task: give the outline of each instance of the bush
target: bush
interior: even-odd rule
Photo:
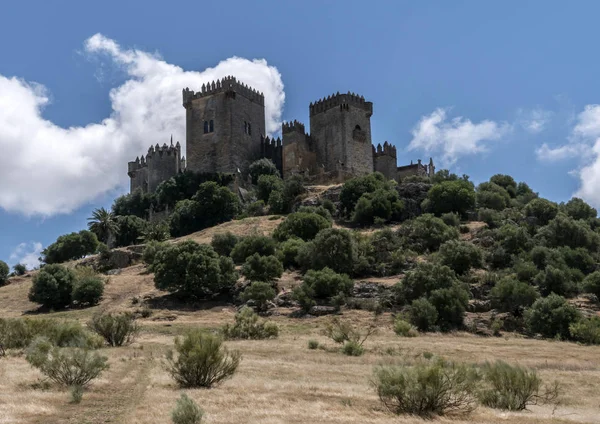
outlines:
[[[273,213],[280,214],[289,213],[298,196],[306,191],[303,185],[300,177],[293,176],[284,180],[283,189],[281,190],[273,190],[269,197],[268,203],[270,207],[270,211]]]
[[[510,202],[510,196],[506,190],[500,186],[496,184],[488,182],[484,182],[479,185],[477,189],[477,201],[478,207],[498,210],[502,210],[509,206]]]
[[[154,262],[156,257],[159,252],[167,248],[170,245],[164,242],[154,241],[150,241],[152,242],[147,243],[142,256],[142,260],[149,266],[149,270],[152,271]]]
[[[256,253],[246,259],[246,261],[242,267],[241,274],[247,279],[253,281],[263,281],[271,283],[280,278],[283,273],[283,266],[276,256],[261,256]]]
[[[477,373],[470,367],[440,360],[434,362],[419,363],[412,367],[404,366],[384,366],[375,369],[374,384],[378,395],[385,407],[395,414],[412,414],[427,417],[452,413],[469,413],[475,408],[477,381]]]
[[[525,311],[525,323],[529,332],[534,334],[538,333],[547,338],[559,337],[563,339],[568,339],[570,335],[569,327],[580,318],[580,314],[576,308],[568,303],[563,297],[556,294],[551,294],[547,297],[536,300],[532,306]]]
[[[265,175],[269,175],[278,176],[279,172],[275,164],[270,159],[266,158],[262,158],[253,162],[249,167],[249,172],[252,180],[252,184],[257,184],[259,177]]]
[[[295,268],[299,266],[298,260],[297,259],[299,252],[305,244],[303,240],[296,238],[290,238],[284,242],[279,245],[279,249],[277,251],[277,256],[283,265],[285,269]]]
[[[476,196],[473,184],[470,181],[461,179],[450,181],[444,181],[434,185],[430,188],[424,205],[426,209],[436,215],[440,215],[446,213],[455,212],[462,216],[475,207]]]
[[[253,312],[251,308],[244,306],[235,316],[235,321],[233,325],[227,324],[223,327],[223,333],[226,339],[251,339],[256,340],[274,338],[278,336],[279,330],[278,326],[274,323],[268,321],[260,320],[257,314]]]
[[[88,323],[88,327],[93,331],[104,338],[109,345],[115,347],[130,344],[135,338],[139,332],[139,328],[133,315],[129,313],[115,314],[97,314]]]
[[[395,188],[388,185],[388,187],[378,189],[373,192],[365,193],[361,196],[356,204],[352,217],[352,221],[359,224],[369,224],[386,222],[392,219],[396,220],[400,219],[401,214],[404,208],[403,202],[400,200],[399,195]]]
[[[84,304],[92,306],[98,304],[104,292],[104,282],[102,278],[98,276],[88,276],[77,281],[72,293],[72,300],[80,305],[84,305]]]
[[[348,341],[343,344],[341,352],[345,355],[350,356],[361,356],[364,352],[364,348],[358,343],[354,341]]]
[[[214,235],[211,241],[211,245],[217,254],[224,256],[230,256],[232,251],[237,243],[239,242],[239,238],[231,232],[226,232],[224,233],[219,233]]]
[[[458,239],[459,235],[458,230],[454,227],[450,227],[443,222],[440,218],[437,218],[430,214],[424,214],[410,221],[405,222],[398,230],[398,234],[404,241],[407,247],[421,253],[428,251],[432,252],[438,250],[441,244],[450,240]]]
[[[497,283],[490,292],[490,299],[493,308],[503,312],[510,312],[516,316],[521,316],[525,308],[529,307],[535,302],[539,295],[535,288],[526,283],[509,278],[504,278]]]
[[[2,285],[6,283],[7,282],[10,270],[9,266],[3,261],[0,260],[0,285]]]
[[[552,247],[567,246],[573,248],[583,247],[592,250],[596,250],[600,244],[600,235],[591,230],[589,226],[585,221],[579,220],[575,220],[561,213],[560,213],[544,227],[540,229],[536,237],[544,241],[547,246]]]
[[[410,308],[410,320],[412,324],[416,326],[419,331],[431,331],[437,323],[438,313],[435,307],[425,298],[421,298],[413,301]]]
[[[436,308],[438,315],[437,324],[443,332],[456,328],[462,327],[465,312],[468,305],[469,295],[464,289],[455,284],[450,288],[446,288],[434,290],[430,295],[428,299],[431,304]]]
[[[22,276],[23,275],[27,272],[27,268],[24,264],[18,263],[13,266],[14,275],[18,276]],[[2,261],[0,261],[0,284],[3,284],[6,280],[6,278],[2,279],[3,274]]]
[[[29,300],[38,303],[47,308],[63,308],[67,306],[71,303],[73,289],[75,282],[75,274],[70,269],[58,264],[45,265],[33,278],[33,284],[29,292]]]
[[[490,229],[492,229],[500,227],[502,222],[502,213],[493,209],[480,208],[478,212],[478,220],[486,223]]]
[[[313,350],[317,349],[319,346],[319,345],[318,341],[314,340],[309,340],[308,343],[308,349]]]
[[[395,286],[395,290],[399,298],[400,303],[409,303],[418,298],[429,295],[435,289],[449,288],[458,281],[454,272],[448,266],[424,262],[418,263],[415,268],[407,273],[402,281]]]
[[[596,271],[586,276],[582,283],[582,288],[583,292],[588,293],[594,294],[600,301],[600,271]]]
[[[199,330],[191,330],[183,339],[175,338],[175,349],[178,354],[176,359],[171,351],[167,354],[168,370],[179,386],[186,388],[195,387],[209,388],[218,383],[233,376],[241,360],[241,354],[237,351],[229,352],[222,344],[222,340],[215,335],[203,333]]]
[[[551,293],[554,293],[563,296],[571,295],[576,289],[568,274],[560,269],[554,267],[549,264],[545,269],[545,270],[539,273],[534,279],[534,283],[539,289],[542,296],[547,296]]]
[[[369,238],[359,239],[359,249],[362,256],[366,257],[367,262],[365,265],[367,275],[387,276],[399,273],[407,264],[410,251],[403,251],[401,248],[401,240],[393,231],[388,228],[374,233]]]
[[[276,246],[275,240],[270,237],[262,236],[248,236],[243,238],[236,244],[231,253],[231,256],[235,263],[240,264],[244,263],[248,257],[256,253],[262,256],[270,256],[275,254]]]
[[[0,318],[0,345],[7,349],[16,348],[23,348],[29,345],[33,339],[39,336],[47,339],[54,345],[61,347],[73,347],[96,348],[101,346],[103,341],[98,339],[96,335],[89,332],[82,325],[76,321],[61,321],[53,319],[27,318]]]
[[[54,264],[82,258],[87,255],[95,253],[99,246],[99,242],[95,234],[87,230],[83,230],[78,233],[72,233],[58,237],[57,240],[42,251],[42,258],[44,263],[49,264]]]
[[[404,320],[401,316],[397,316],[394,322],[394,332],[398,335],[404,337],[415,337],[419,334],[414,327],[408,322]]]
[[[591,206],[581,199],[574,197],[565,204],[560,205],[562,210],[569,216],[574,219],[579,220],[584,220],[597,217],[597,210]]]
[[[274,191],[282,192],[284,185],[283,180],[277,175],[262,175],[258,177],[257,192],[257,198],[265,202],[268,202],[271,194]]]
[[[353,281],[345,274],[339,274],[329,268],[325,268],[321,270],[310,270],[305,274],[302,285],[306,288],[308,288],[313,297],[319,299],[326,299],[341,293],[345,295],[349,295],[354,287]]]
[[[538,269],[533,262],[525,261],[520,261],[514,265],[513,270],[516,274],[518,280],[523,282],[532,283],[535,277],[539,273]]]
[[[266,214],[265,206],[265,202],[263,200],[259,200],[246,205],[244,213],[248,216],[254,217],[257,216],[262,216]]]
[[[148,225],[147,221],[134,215],[130,215],[128,216],[116,216],[115,220],[117,227],[115,242],[115,246],[127,246],[139,243]]]
[[[448,266],[458,274],[463,274],[473,267],[477,268],[482,266],[482,254],[480,249],[471,243],[462,241],[450,240],[440,246],[440,255],[441,263]]]
[[[85,349],[77,348],[60,348],[53,345],[47,338],[36,338],[28,348],[26,354],[26,360],[33,366],[39,369],[46,377],[55,382],[67,386],[85,386],[93,379],[99,376],[102,372],[108,368],[107,362],[107,358],[98,354]]]
[[[166,220],[156,222],[148,223],[144,228],[141,233],[139,240],[144,243],[157,242],[162,242],[168,239],[170,235],[169,225]]]
[[[192,241],[188,240],[170,246],[162,250],[157,254],[153,265],[155,286],[162,290],[167,290],[185,298],[199,299],[209,297],[228,292],[237,281],[237,273],[231,258],[220,256],[209,245],[200,245]]]
[[[600,317],[596,316],[582,319],[570,325],[569,330],[572,339],[578,342],[591,345],[600,345]]]
[[[348,217],[354,212],[357,204],[362,196],[367,193],[373,193],[379,189],[388,189],[391,187],[389,182],[385,179],[384,175],[378,172],[350,179],[344,183],[340,192],[340,202],[341,212]]]
[[[453,212],[449,212],[451,213],[445,213],[441,215],[441,218],[444,223],[449,226],[455,227],[459,227],[460,225],[460,217],[457,213]]]
[[[523,367],[510,365],[502,361],[497,361],[493,363],[487,362],[481,368],[483,376],[484,386],[479,392],[478,396],[482,404],[489,407],[513,411],[520,411],[525,410],[527,406],[550,402],[557,398],[559,391],[557,383],[550,387],[542,387],[542,380],[537,376],[537,372]]]
[[[543,226],[548,224],[551,220],[555,218],[558,212],[558,208],[556,204],[546,199],[540,198],[536,198],[527,203],[524,209],[526,216],[535,218],[538,225]]]
[[[364,352],[363,344],[370,336],[376,332],[377,327],[375,321],[370,324],[367,328],[363,329],[356,327],[349,321],[343,321],[337,318],[333,318],[327,325],[325,329],[325,334],[335,342],[342,345],[342,353],[349,356],[361,356]]]
[[[331,222],[319,214],[306,212],[297,212],[289,215],[287,217],[274,231],[273,236],[276,240],[283,241],[293,237],[296,237],[306,241],[314,239],[320,231],[331,227]]]
[[[137,189],[132,193],[118,197],[113,203],[112,208],[113,215],[124,216],[134,215],[144,219],[148,217],[148,211],[153,204],[155,204],[155,199],[153,194],[149,193],[143,193],[141,189]]]
[[[255,305],[257,310],[260,312],[266,311],[268,304],[268,302],[273,300],[276,296],[276,292],[272,285],[264,282],[259,281],[255,281],[248,285],[240,295],[241,299],[245,302],[252,301]]]
[[[321,269],[327,267],[339,273],[351,275],[353,271],[357,258],[357,249],[355,241],[350,232],[346,230],[329,228],[319,232],[314,241],[312,253],[312,264],[315,269]]]
[[[180,398],[177,401],[176,406],[171,415],[173,424],[200,424],[204,413],[193,400],[189,398],[186,394],[182,394]]]

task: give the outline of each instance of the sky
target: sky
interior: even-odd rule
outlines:
[[[356,92],[375,104],[371,120],[373,143],[391,142],[398,148],[398,165],[432,157],[438,169],[446,168],[480,183],[497,173],[511,174],[517,181],[525,181],[542,196],[560,203],[577,196],[600,208],[600,91],[594,89],[600,70],[596,31],[600,5],[597,1],[422,1],[378,0],[368,3],[351,0],[287,1],[154,1],[52,2],[23,0],[4,5],[0,17],[0,257],[11,265],[20,262],[36,267],[40,251],[60,235],[84,229],[93,209],[110,206],[115,198],[128,192],[127,162],[146,152],[150,145],[168,143],[171,135],[185,145],[185,112],[181,104],[181,90],[186,87],[197,91],[203,83],[232,74],[265,94],[267,131],[276,136],[281,122],[296,119],[308,125],[308,103],[337,92]]]

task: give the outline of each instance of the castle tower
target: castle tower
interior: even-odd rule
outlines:
[[[316,156],[313,147],[311,137],[305,133],[305,125],[295,120],[292,122],[282,123],[283,148],[282,157],[282,174],[284,178],[294,175],[313,175],[317,173]]]
[[[372,146],[373,163],[374,171],[380,172],[388,179],[395,179],[397,172],[397,154],[396,147],[390,144],[386,141],[383,146],[379,143],[376,148]]]
[[[326,172],[337,171],[341,170],[352,175],[364,175],[373,171],[373,159],[371,141],[371,129],[370,118],[373,112],[373,103],[365,101],[364,97],[351,93],[343,94],[339,93],[310,104],[309,108],[310,122],[310,133],[315,145],[319,165],[324,167]]]
[[[183,105],[186,110],[186,147],[187,169],[197,172],[222,173],[234,173],[247,170],[250,163],[261,156],[261,140],[265,135],[265,114],[263,94],[238,81],[233,77],[226,77],[201,87],[201,91],[195,92],[187,88],[183,90]]]
[[[171,137],[170,147],[165,143],[162,147],[157,144],[149,148],[146,156],[137,157],[135,161],[128,162],[128,174],[130,178],[130,194],[139,189],[145,193],[150,192],[154,192],[160,183],[167,180],[172,177],[185,170],[185,158],[181,158],[181,147],[178,141],[175,146]]]

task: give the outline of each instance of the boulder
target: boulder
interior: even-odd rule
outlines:
[[[327,315],[334,314],[338,312],[338,309],[332,306],[325,306],[317,305],[310,308],[309,314],[313,316],[322,316]]]

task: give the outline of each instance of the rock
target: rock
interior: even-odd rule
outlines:
[[[119,268],[115,269],[113,269],[109,270],[104,273],[106,275],[117,275],[121,273],[123,271]]]
[[[294,301],[292,296],[292,292],[290,291],[285,291],[287,292],[282,292],[275,297],[273,301],[274,304],[278,307],[293,307],[297,305],[297,302]]]
[[[470,312],[478,313],[479,312],[487,312],[491,310],[491,303],[489,300],[485,300],[471,299],[469,302],[467,309]]]
[[[331,187],[324,191],[321,195],[321,199],[327,199],[334,203],[340,202],[339,201],[340,195],[342,187],[342,185],[338,185]]]
[[[359,282],[354,285],[353,293],[352,297],[357,298],[374,298],[379,297],[380,293],[381,293],[382,289],[381,285],[371,282]]]
[[[240,197],[244,203],[251,203],[257,200],[256,199],[248,190],[247,190],[239,186],[238,191]]]
[[[313,316],[322,316],[327,315],[334,314],[338,312],[337,308],[330,306],[325,306],[317,305],[310,308],[309,314]]]

